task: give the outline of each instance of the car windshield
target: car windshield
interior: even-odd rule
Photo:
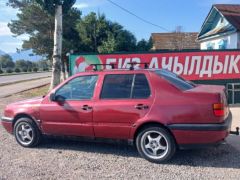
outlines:
[[[159,76],[163,78],[172,84],[176,87],[183,91],[191,89],[195,87],[195,84],[192,82],[186,80],[174,73],[164,69],[159,69],[161,70],[156,70],[155,73]]]

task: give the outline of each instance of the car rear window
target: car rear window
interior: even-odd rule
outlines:
[[[135,75],[133,91],[132,96],[132,98],[137,99],[148,98],[150,95],[151,94],[150,89],[147,78],[146,77],[144,74],[138,74],[136,75]]]
[[[160,70],[156,70],[155,73],[159,76],[163,78],[172,84],[179,89],[184,91],[187,90],[191,89],[195,87],[195,84],[189,81],[187,81],[181,77],[176,74],[171,72],[167,70],[162,69]]]

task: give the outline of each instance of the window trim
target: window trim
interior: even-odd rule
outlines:
[[[133,92],[135,84],[135,80],[136,74],[134,74],[132,81],[130,94],[130,98],[128,99],[133,99],[132,96],[133,96]]]
[[[152,91],[148,77],[147,78],[146,74],[142,73],[138,73],[136,74],[135,73],[134,80],[133,91],[134,89],[135,83],[135,79],[136,75],[140,75],[144,75],[147,81],[149,89],[150,92],[148,97],[142,98],[133,98],[131,95],[131,99],[135,100],[140,99],[149,99],[152,95]]]
[[[75,77],[71,79],[65,83],[54,92],[55,96],[56,94],[62,87],[66,85],[71,81],[77,78],[81,77],[92,76],[96,76],[97,78],[97,80],[94,87],[93,92],[93,96],[89,99],[67,99],[64,101],[69,101],[67,102],[72,101],[88,101],[93,100],[97,84],[97,82],[99,79],[99,75],[97,74],[93,74],[95,75],[84,75]]]
[[[132,100],[145,99],[149,99],[152,95],[152,89],[148,78],[146,74],[144,73],[136,73],[132,74],[132,73],[130,74],[105,74],[104,77],[102,84],[101,89],[99,96],[99,100]],[[132,83],[131,88],[130,94],[130,98],[103,98],[101,97],[102,95],[104,83],[106,79],[106,75],[107,76],[110,75],[133,75]],[[147,81],[150,92],[148,97],[144,98],[133,98],[132,95],[133,97],[133,92],[135,84],[135,79],[136,75],[144,75]]]

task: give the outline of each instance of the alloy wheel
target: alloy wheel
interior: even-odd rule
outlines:
[[[153,131],[148,131],[144,133],[141,139],[141,147],[145,155],[152,159],[160,159],[164,157],[167,154],[168,150],[169,147],[168,142],[166,138],[161,132],[155,131],[151,130]]]
[[[32,136],[34,136],[33,129],[27,122],[21,122],[17,125],[16,130],[16,136],[19,142],[24,145],[26,146],[32,143],[34,137]]]

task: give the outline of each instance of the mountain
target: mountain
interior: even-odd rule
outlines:
[[[11,53],[5,53],[4,51],[0,50],[0,55],[8,54],[12,57],[13,61],[14,61],[22,59],[32,61],[37,61],[43,59],[43,57],[42,56],[34,55],[33,54],[32,50],[28,50],[19,52],[20,53],[15,52]]]
[[[9,54],[12,58],[14,62],[15,61],[21,59],[33,61],[37,61],[43,59],[43,58],[42,56],[34,55],[33,54],[32,50],[25,50],[27,51],[22,51],[18,53],[18,52],[13,53],[9,53]]]
[[[9,54],[12,57],[13,61],[19,60],[22,59],[32,61],[37,61],[43,59],[43,57],[42,56],[34,55],[33,54],[32,50],[30,50],[22,51],[18,53],[19,52],[5,53],[4,51],[0,50],[0,56],[5,54]]]
[[[0,56],[6,54],[4,51],[0,50]]]

